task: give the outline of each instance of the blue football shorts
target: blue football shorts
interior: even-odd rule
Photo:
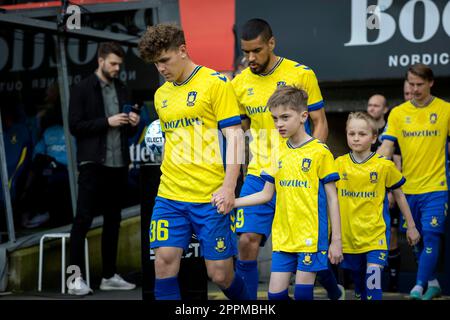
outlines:
[[[364,253],[356,254],[352,254],[344,253],[344,258],[342,262],[341,262],[339,266],[344,269],[348,269],[353,271],[366,270],[368,262],[369,263],[377,264],[381,266],[387,266],[388,250],[374,250]]]
[[[328,251],[324,250],[325,251],[321,251],[313,253],[294,253],[278,251],[274,251],[272,254],[272,265],[271,272],[290,272],[295,273],[297,270],[305,272],[316,272],[328,269]]]
[[[426,231],[438,233],[443,233],[444,231],[448,205],[448,191],[439,191],[437,192],[433,192],[421,194],[410,195],[406,195],[406,198],[410,207],[411,211],[417,229],[422,235],[422,231]],[[406,222],[401,215],[401,229],[404,233],[407,227]]]
[[[193,232],[195,234],[200,244],[200,253],[206,260],[224,260],[237,254],[237,241],[234,223],[234,212],[224,215],[217,213],[217,208],[208,203],[194,203],[171,200],[160,197],[156,197],[149,231],[150,241],[150,246],[152,249],[162,247],[178,247],[187,251]]]
[[[236,230],[237,234],[248,233],[255,233],[263,235],[263,238],[260,245],[263,246],[270,235],[275,209],[276,195],[274,195],[272,199],[267,203],[261,205],[238,208],[236,212]],[[246,177],[239,196],[242,197],[262,191],[266,182],[260,177],[252,175],[248,175]]]

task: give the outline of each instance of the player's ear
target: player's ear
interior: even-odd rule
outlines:
[[[429,83],[429,87],[431,88],[434,84],[434,80],[431,80]]]
[[[373,135],[372,144],[375,144],[378,138],[378,135],[376,134]]]
[[[306,111],[302,111],[301,114],[301,119],[302,123],[306,123],[306,122],[308,118],[308,111],[304,110]]]
[[[276,42],[274,37],[273,36],[269,39],[268,43],[270,50],[273,51],[275,47]]]
[[[179,51],[180,53],[182,58],[186,58],[187,56],[187,49],[185,44],[183,44],[179,47]]]

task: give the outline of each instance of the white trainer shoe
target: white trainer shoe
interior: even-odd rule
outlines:
[[[93,291],[93,290],[87,286],[86,282],[81,277],[77,277],[73,282],[68,284],[68,293],[72,295],[83,296],[83,295],[87,295],[94,292]]]
[[[338,286],[341,292],[341,297],[337,300],[346,300],[346,293],[345,289],[343,285],[338,284],[337,286]]]
[[[105,291],[114,290],[133,290],[136,286],[137,285],[128,282],[123,279],[120,275],[116,274],[114,276],[108,279],[103,278],[101,282],[100,289],[101,290],[107,290]]]

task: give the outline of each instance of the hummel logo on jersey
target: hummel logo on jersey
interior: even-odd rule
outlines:
[[[248,88],[247,91],[247,95],[250,96],[254,95],[254,89],[252,88]]]
[[[195,91],[191,91],[188,93],[187,100],[187,106],[191,107],[194,106],[197,95],[197,92]]]
[[[303,67],[304,70],[310,70],[312,69],[300,63],[299,63],[294,66],[296,67]]]
[[[161,108],[166,108],[168,105],[168,100],[167,99],[162,101],[162,105]]]
[[[225,82],[227,82],[227,77],[218,72],[214,72],[216,73],[212,73],[211,75],[216,76],[221,80]]]
[[[405,123],[407,124],[411,124],[411,117],[410,116],[406,116],[405,119]]]
[[[347,173],[343,173],[342,176],[342,180],[348,180],[348,176]]]

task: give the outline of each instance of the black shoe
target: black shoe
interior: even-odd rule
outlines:
[[[398,274],[397,274],[391,270],[390,270],[391,272],[389,274],[388,288],[387,292],[398,292]]]

